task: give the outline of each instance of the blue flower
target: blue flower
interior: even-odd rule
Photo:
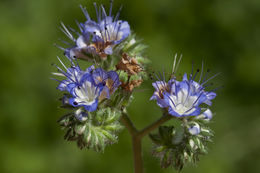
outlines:
[[[108,15],[103,6],[97,7],[96,3],[94,3],[95,9],[96,9],[97,21],[91,19],[86,9],[80,6],[87,20],[85,23],[78,24],[79,30],[80,28],[80,33],[71,28],[67,28],[63,23],[61,30],[74,42],[74,46],[66,49],[62,48],[67,56],[76,58],[89,59],[89,54],[96,55],[100,56],[101,58],[105,58],[113,53],[113,47],[121,42],[130,35],[130,27],[127,21],[123,21],[118,19],[120,14],[120,9],[116,16],[112,16],[112,3],[111,1],[110,9]],[[77,38],[74,37],[72,33],[77,33]]]
[[[153,95],[150,99],[151,100],[157,100],[157,104],[162,108],[164,108],[168,106],[167,101],[166,103],[163,95],[164,92],[169,92],[169,87],[168,83],[167,83],[164,81],[157,81],[153,83],[152,82],[152,86],[156,89]]]
[[[81,79],[80,84],[79,86],[73,88],[70,92],[70,93],[72,96],[73,97],[69,99],[69,102],[72,106],[77,107],[84,107],[87,111],[91,112],[96,110],[98,105],[98,99],[104,87],[102,83],[101,83],[97,85],[94,80],[91,74],[92,73],[85,73]]]
[[[66,72],[57,66],[60,73],[52,73],[55,75],[66,77],[66,80],[60,80],[54,79],[59,82],[57,89],[63,91],[67,91],[72,97],[67,99],[66,104],[70,104],[74,107],[84,107],[87,111],[91,112],[96,110],[99,102],[100,101],[106,98],[110,99],[110,97],[118,87],[121,84],[119,80],[119,75],[114,71],[106,71],[101,68],[96,69],[93,65],[87,68],[85,71],[81,70],[79,66],[74,64],[71,60],[72,65],[71,68],[67,68],[58,57],[60,62],[66,70]]]
[[[109,71],[107,72],[101,68],[98,68],[93,71],[92,75],[96,84],[98,84],[103,83],[104,87],[99,99],[102,100],[105,98],[110,98],[110,95],[114,93],[114,92],[121,84],[121,82],[119,80],[119,75],[114,71]]]
[[[192,135],[198,135],[201,131],[201,129],[199,125],[200,124],[194,123],[194,125],[191,125],[188,129],[189,133]]]
[[[57,88],[58,89],[62,91],[66,91],[71,92],[72,89],[80,85],[80,81],[84,73],[90,73],[94,68],[94,66],[90,66],[90,67],[85,70],[87,71],[82,71],[79,65],[74,65],[76,64],[72,61],[69,62],[71,62],[71,67],[69,68],[66,67],[62,61],[58,58],[58,59],[62,65],[65,69],[65,72],[64,70],[57,66],[56,66],[58,70],[61,73],[53,73],[54,75],[59,76],[66,77],[66,79],[61,81],[56,79],[54,80],[56,80],[60,83]],[[70,60],[70,58],[68,59]]]
[[[206,109],[203,113],[196,117],[196,119],[198,119],[211,120],[213,116],[213,115],[210,109]]]
[[[161,107],[167,109],[169,114],[176,117],[197,116],[201,114],[201,104],[211,105],[211,100],[215,98],[217,94],[212,91],[209,92],[204,90],[206,87],[204,85],[208,80],[201,83],[201,84],[195,81],[194,80],[199,71],[199,69],[195,75],[190,74],[189,80],[187,77],[187,74],[184,74],[182,81],[178,81],[174,77],[166,83],[164,80],[160,80],[153,83],[153,86],[156,90],[150,100],[157,100],[157,104]],[[213,116],[209,109],[203,113],[203,117],[209,119]]]

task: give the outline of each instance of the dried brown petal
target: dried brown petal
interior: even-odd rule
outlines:
[[[129,57],[125,52],[122,56],[122,58],[116,66],[117,70],[121,70],[127,72],[129,76],[130,75],[135,75],[139,72],[142,71],[142,67],[140,66],[135,58],[131,57]]]

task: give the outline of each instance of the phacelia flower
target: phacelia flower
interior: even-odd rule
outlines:
[[[121,8],[115,17],[112,14],[112,0],[111,2],[109,13],[107,13],[103,6],[97,7],[96,2],[94,4],[96,11],[97,21],[93,20],[89,15],[86,9],[81,6],[81,8],[87,20],[85,23],[78,24],[79,30],[80,28],[80,33],[71,28],[67,28],[66,26],[62,24],[63,27],[62,30],[74,43],[74,46],[66,49],[62,48],[67,56],[76,58],[89,59],[88,55],[91,54],[100,56],[101,58],[105,58],[113,53],[113,47],[121,42],[130,35],[130,27],[127,21],[118,20],[120,13]],[[72,33],[77,33],[77,38],[74,37]]]
[[[184,74],[182,81],[179,81],[174,77],[167,82],[164,80],[157,81],[153,83],[153,87],[155,88],[155,92],[151,98],[151,100],[157,100],[157,104],[161,107],[167,109],[169,114],[176,117],[193,116],[197,116],[201,114],[201,104],[211,105],[211,100],[215,98],[217,94],[212,91],[209,92],[205,91],[205,84],[208,80],[201,83],[201,84],[195,81],[194,80],[199,71],[199,69],[195,75],[190,74],[189,80],[187,77],[187,74]],[[211,118],[212,113],[208,110],[203,113],[203,117]]]
[[[101,68],[98,68],[93,71],[92,75],[96,84],[99,85],[97,84],[103,83],[104,87],[99,99],[102,100],[105,98],[110,98],[110,95],[120,86],[121,82],[119,81],[119,77],[117,73],[114,71],[109,71],[107,72]]]
[[[61,68],[57,67],[61,73],[53,73],[56,75],[66,77],[66,80],[60,80],[54,79],[60,83],[57,88],[62,91],[67,91],[71,97],[66,99],[66,103],[71,105],[74,107],[84,107],[87,111],[91,112],[96,110],[99,102],[105,98],[110,98],[110,96],[118,87],[122,83],[120,83],[118,74],[114,71],[107,72],[101,68],[96,69],[93,65],[88,68],[84,71],[80,69],[80,67],[72,62],[71,68],[68,68],[60,61],[62,65],[63,65],[67,72],[63,71]],[[84,117],[82,114],[80,117]]]
[[[70,94],[74,97],[70,98],[69,102],[72,106],[77,107],[84,107],[87,111],[91,112],[96,110],[98,105],[98,99],[103,89],[104,85],[103,83],[96,84],[91,73],[85,73],[81,79],[80,83],[81,84],[76,87],[72,89],[70,93]]]
[[[71,62],[71,67],[69,68],[66,67],[62,61],[61,61],[59,57],[58,59],[63,67],[65,68],[65,71],[61,68],[57,66],[56,66],[59,72],[60,73],[53,73],[54,75],[59,76],[66,77],[66,79],[61,81],[58,80],[60,83],[57,88],[58,89],[62,91],[66,91],[70,92],[73,87],[81,85],[80,84],[80,80],[82,76],[84,73],[77,64],[76,66],[74,62],[73,64],[73,61],[69,61]],[[94,67],[92,66],[85,71],[88,72]],[[56,78],[55,80],[57,80]]]

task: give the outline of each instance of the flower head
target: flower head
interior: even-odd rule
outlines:
[[[62,48],[67,56],[73,57],[77,58],[88,59],[88,54],[98,55],[102,58],[105,58],[113,53],[113,47],[121,42],[130,35],[130,27],[127,21],[123,21],[118,19],[120,14],[121,8],[118,13],[114,17],[112,14],[112,1],[111,1],[109,13],[107,13],[103,5],[98,8],[95,2],[94,4],[96,11],[97,21],[93,20],[89,15],[86,9],[80,6],[87,20],[86,22],[78,24],[79,30],[80,28],[80,33],[76,32],[73,28],[68,28],[62,24],[63,27],[62,30],[74,43],[74,46],[66,49]],[[74,39],[73,32],[77,34],[79,36]]]
[[[73,88],[70,93],[72,96],[69,101],[70,104],[75,107],[84,107],[86,110],[91,112],[96,110],[98,105],[98,99],[103,89],[104,85],[101,83],[97,85],[95,82],[91,73],[85,73],[82,77],[79,85],[78,86]]]
[[[81,67],[77,66],[72,62],[71,68],[68,68],[60,61],[62,65],[63,65],[67,72],[63,71],[61,68],[57,67],[61,73],[53,73],[56,75],[66,77],[66,79],[61,81],[56,79],[59,83],[57,88],[62,91],[67,91],[72,97],[68,99],[68,103],[74,107],[84,107],[87,111],[91,112],[96,110],[99,102],[105,98],[110,98],[110,96],[118,87],[121,83],[119,82],[119,78],[118,74],[114,71],[110,71],[108,72],[100,68],[95,69],[93,65],[88,68],[84,71],[79,68]]]
[[[120,86],[121,82],[119,81],[119,77],[117,73],[114,71],[109,71],[107,72],[101,68],[98,68],[93,71],[92,75],[95,82],[97,84],[103,83],[104,89],[103,87],[103,91],[102,91],[99,99],[102,100],[105,98],[110,98],[110,95]]]
[[[158,80],[153,83],[153,87],[155,88],[155,92],[151,98],[151,100],[157,100],[158,105],[163,108],[167,108],[168,112],[173,116],[179,117],[190,116],[197,116],[201,114],[201,106],[204,102],[204,104],[211,105],[211,100],[215,98],[216,94],[212,91],[205,91],[206,87],[205,85],[208,80],[201,83],[195,81],[196,76],[199,70],[194,74],[196,75],[190,74],[188,80],[186,72],[183,76],[182,81],[179,81],[174,77],[167,82],[164,80]],[[212,116],[210,110],[203,113],[209,120]]]

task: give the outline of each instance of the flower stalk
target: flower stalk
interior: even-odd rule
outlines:
[[[128,130],[131,136],[132,140],[133,151],[134,161],[134,167],[135,173],[143,173],[143,169],[142,152],[142,138],[157,128],[161,125],[166,122],[172,118],[173,117],[167,114],[164,115],[160,118],[154,122],[143,129],[139,131],[136,128],[126,112],[124,112],[121,117],[121,120],[122,122]]]

